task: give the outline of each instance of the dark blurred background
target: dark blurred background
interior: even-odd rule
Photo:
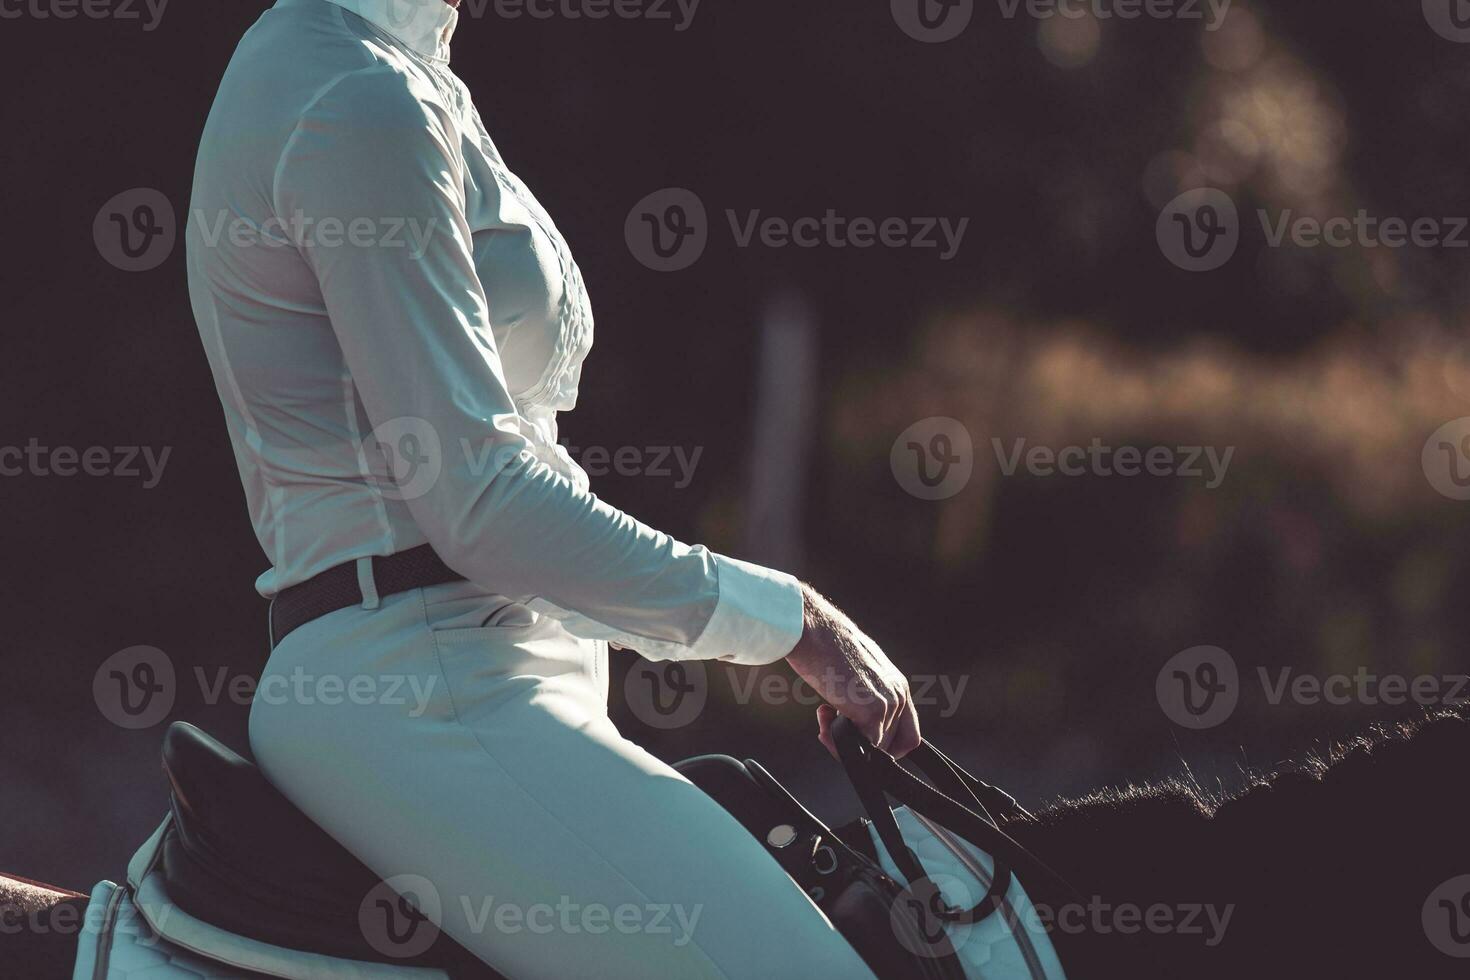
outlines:
[[[1236,0],[1221,20],[1011,17],[984,0],[959,38],[930,44],[907,35],[887,2],[704,0],[685,30],[673,19],[509,19],[466,0],[453,56],[504,156],[549,208],[579,258],[597,313],[598,341],[562,435],[575,447],[677,447],[702,454],[690,483],[644,473],[596,475],[596,492],[658,528],[739,556],[790,566],[845,606],[911,674],[932,678],[926,733],[1028,803],[1186,771],[1220,789],[1379,720],[1414,716],[1418,705],[1268,703],[1255,672],[1437,676],[1464,672],[1470,619],[1467,503],[1438,492],[1420,457],[1432,432],[1470,411],[1470,251],[1463,247],[1270,247],[1255,213],[1448,219],[1470,214],[1470,45],[1446,38],[1419,3]],[[256,673],[267,655],[263,603],[251,586],[263,567],[188,304],[181,244],[154,270],[129,274],[106,261],[92,233],[99,208],[129,188],[158,189],[185,220],[197,139],[232,48],[265,3],[173,3],[158,18],[6,16],[1,198],[7,222],[0,444],[169,448],[163,479],[21,475],[0,479],[7,561],[0,598],[7,675],[0,687],[0,868],[80,888],[112,876],[163,815],[166,796],[156,757],[164,724],[133,731],[110,722],[94,697],[93,679],[108,656],[138,644],[164,650],[178,673],[171,718],[195,721],[244,751],[244,700],[209,696],[209,683]],[[612,710],[626,733],[668,760],[712,750],[757,756],[837,818],[852,808],[814,736],[812,708],[778,697],[744,699],[723,666],[706,671],[706,709],[680,728],[657,729],[627,703],[624,654],[612,679]],[[724,213],[971,219],[958,255],[944,262],[934,249],[737,247]],[[1050,445],[1208,446],[1235,452],[1220,486],[1189,478],[1003,475],[991,446]],[[691,189],[709,209],[710,247],[690,269],[660,274],[638,262],[623,233],[634,204],[667,186]],[[1212,273],[1176,268],[1155,239],[1160,213],[1182,191],[1220,188],[1241,208],[1240,250]],[[1175,724],[1156,697],[1155,678],[1174,654],[1202,644],[1229,650],[1243,677],[1238,709],[1204,731]],[[958,494],[933,502],[906,492],[889,459],[899,433],[932,416],[957,419],[973,439],[973,475]]]

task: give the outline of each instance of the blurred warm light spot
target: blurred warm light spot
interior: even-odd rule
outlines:
[[[1266,49],[1266,36],[1259,20],[1252,11],[1238,3],[1233,6],[1216,31],[1205,33],[1203,42],[1205,58],[1210,65],[1221,70],[1236,72],[1243,71],[1255,65],[1262,57]]]
[[[1233,135],[1234,148],[1252,147],[1252,158],[1259,158],[1267,182],[1263,196],[1270,200],[1286,197],[1318,210],[1330,205],[1325,195],[1337,188],[1339,163],[1346,141],[1346,123],[1339,96],[1303,66],[1283,53],[1245,75],[1222,76],[1217,81],[1212,122],[1205,123],[1206,134],[1213,126]]]
[[[1253,174],[1261,155],[1262,147],[1254,129],[1235,118],[1226,118],[1204,130],[1197,141],[1196,152],[1202,171],[1212,185],[1234,185],[1242,182]]]
[[[907,370],[849,380],[835,402],[834,441],[847,459],[886,458],[892,436],[920,418],[942,415],[959,419],[970,429],[977,456],[971,486],[941,506],[942,534],[936,534],[937,557],[952,559],[972,553],[984,536],[999,472],[991,440],[1024,437],[1032,446],[1086,445],[1095,437],[1107,444],[1235,447],[1235,457],[1221,495],[1250,482],[1250,474],[1286,474],[1325,485],[1347,510],[1367,519],[1390,519],[1435,499],[1419,465],[1422,443],[1439,425],[1470,412],[1464,392],[1470,389],[1470,348],[1442,325],[1422,316],[1388,324],[1377,338],[1349,325],[1318,347],[1287,360],[1257,356],[1205,339],[1165,351],[1138,350],[1114,341],[1084,323],[1026,324],[992,313],[949,319],[928,331]],[[1197,534],[1208,514],[1182,515],[1181,535]],[[1314,556],[1318,545],[1299,534],[1295,553]]]
[[[1038,42],[1044,55],[1052,64],[1065,69],[1073,69],[1083,67],[1092,62],[1096,56],[1101,42],[1101,28],[1097,19],[1090,15],[1059,14],[1040,21]]]
[[[1259,14],[1237,1],[1217,31],[1206,33],[1203,41],[1206,64],[1191,111],[1189,155],[1175,150],[1156,158],[1145,177],[1145,194],[1156,207],[1195,185],[1208,184],[1228,191],[1244,187],[1265,204],[1323,218],[1339,212],[1349,202],[1341,166],[1348,130],[1342,98],[1329,82],[1268,31]],[[1203,180],[1196,181],[1195,166]]]
[[[1297,57],[1264,32],[1258,19],[1247,10],[1233,8],[1223,27],[1205,42],[1211,65],[1224,70],[1205,72],[1191,122],[1192,139],[1187,150],[1176,148],[1159,153],[1144,173],[1144,194],[1156,208],[1193,187],[1246,188],[1264,203],[1323,218],[1340,213],[1347,203],[1341,166],[1348,131],[1341,96]]]

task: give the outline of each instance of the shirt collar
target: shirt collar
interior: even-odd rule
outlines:
[[[329,0],[364,18],[420,55],[441,60],[448,60],[450,53],[450,40],[458,20],[457,10],[444,0]]]

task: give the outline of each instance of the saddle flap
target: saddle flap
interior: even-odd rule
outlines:
[[[254,765],[193,726],[178,721],[169,727],[164,744],[164,768],[171,784],[171,815],[129,864],[129,882],[137,896],[146,890],[188,916],[191,932],[201,932],[236,949],[235,937],[253,950],[261,946],[288,955],[318,956],[332,962],[379,964],[396,971],[415,966],[469,980],[499,980],[499,975],[438,930],[426,947],[408,957],[406,949],[387,954],[365,934],[361,918],[364,903],[384,888],[381,879],[284,798]],[[333,972],[329,976],[358,976]]]
[[[378,878],[276,790],[257,767],[194,726],[176,721],[166,732],[163,751],[164,770],[170,782],[173,808],[180,837],[189,856],[237,885],[272,901],[283,901],[292,906],[355,903],[377,883]]]

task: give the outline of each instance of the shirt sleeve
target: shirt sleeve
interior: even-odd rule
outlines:
[[[792,576],[686,545],[608,505],[541,462],[525,437],[503,374],[472,252],[457,128],[431,88],[394,70],[375,67],[342,77],[315,100],[285,144],[271,190],[277,217],[339,236],[328,246],[297,247],[319,282],[324,305],[358,395],[372,424],[406,426],[427,436],[419,446],[437,455],[437,477],[403,497],[415,522],[445,563],[474,583],[566,619],[573,632],[611,640],[657,659],[719,659],[748,664],[767,664],[787,655],[802,634],[802,595]],[[404,222],[423,231],[418,248],[388,247],[351,232],[364,222]]]

